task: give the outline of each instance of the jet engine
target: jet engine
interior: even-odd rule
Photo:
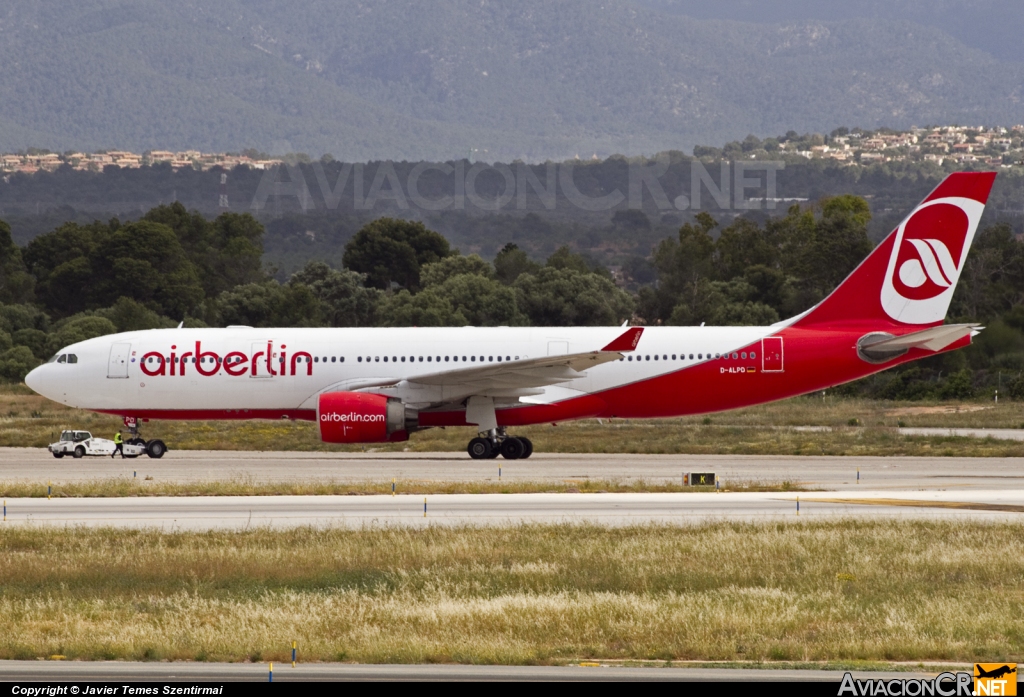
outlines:
[[[377,394],[346,392],[323,393],[318,400],[317,418],[321,440],[328,443],[367,443],[408,441],[409,432],[416,429],[418,420],[416,411],[405,407],[401,400]]]

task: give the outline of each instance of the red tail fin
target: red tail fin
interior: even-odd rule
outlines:
[[[793,322],[793,326],[862,324],[916,326],[937,324],[943,321],[990,192],[996,173],[951,173],[827,298]]]

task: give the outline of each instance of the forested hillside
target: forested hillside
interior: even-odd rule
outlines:
[[[365,224],[345,243],[336,267],[314,260],[278,281],[261,263],[265,232],[249,214],[224,213],[212,220],[177,203],[156,207],[133,222],[66,223],[20,247],[12,242],[8,225],[0,221],[0,377],[15,381],[59,348],[73,342],[118,331],[173,326],[183,320],[188,326],[381,326],[614,325],[626,321],[648,325],[767,324],[808,309],[833,289],[872,249],[868,231],[871,212],[865,199],[845,194],[789,209],[760,223],[743,216],[721,225],[707,211],[664,235],[649,258],[636,257],[616,273],[565,245],[543,259],[533,258],[514,243],[506,243],[491,260],[458,251],[443,236],[419,222],[382,217]],[[965,398],[1003,388],[1003,394],[1024,398],[1024,244],[1005,223],[979,231],[954,298],[949,320],[981,322],[986,328],[970,349],[926,360],[843,389],[888,398]],[[638,222],[622,215],[621,226]]]
[[[465,0],[298,3],[86,0],[71,4],[49,0],[11,0],[0,11],[0,151],[27,147],[240,150],[329,152],[339,159],[449,159],[476,150],[494,160],[648,153],[794,129],[827,132],[842,123],[871,127],[884,123],[894,127],[933,122],[1015,122],[1019,120],[1024,68],[1018,57],[1000,59],[963,43],[939,28],[907,21],[843,16],[831,22],[780,16],[778,22],[761,24],[672,14],[625,0],[493,3]]]

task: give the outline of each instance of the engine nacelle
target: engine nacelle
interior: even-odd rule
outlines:
[[[318,400],[317,418],[321,440],[328,443],[369,443],[407,441],[409,430],[415,430],[416,414],[413,410],[407,410],[401,400],[376,394],[345,392],[323,393]]]

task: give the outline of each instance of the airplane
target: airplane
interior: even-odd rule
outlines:
[[[416,431],[435,427],[474,426],[477,434],[466,446],[472,459],[530,457],[531,440],[508,433],[519,426],[594,418],[654,418],[711,413],[765,403],[825,389],[925,357],[967,346],[980,329],[976,324],[942,324],[989,195],[996,173],[950,173],[827,298],[799,315],[766,327],[472,327],[450,328],[187,328],[135,331],[94,338],[68,346],[27,375],[26,384],[43,397],[74,407],[141,420],[291,419],[316,421],[324,443],[389,443],[405,441]]]

